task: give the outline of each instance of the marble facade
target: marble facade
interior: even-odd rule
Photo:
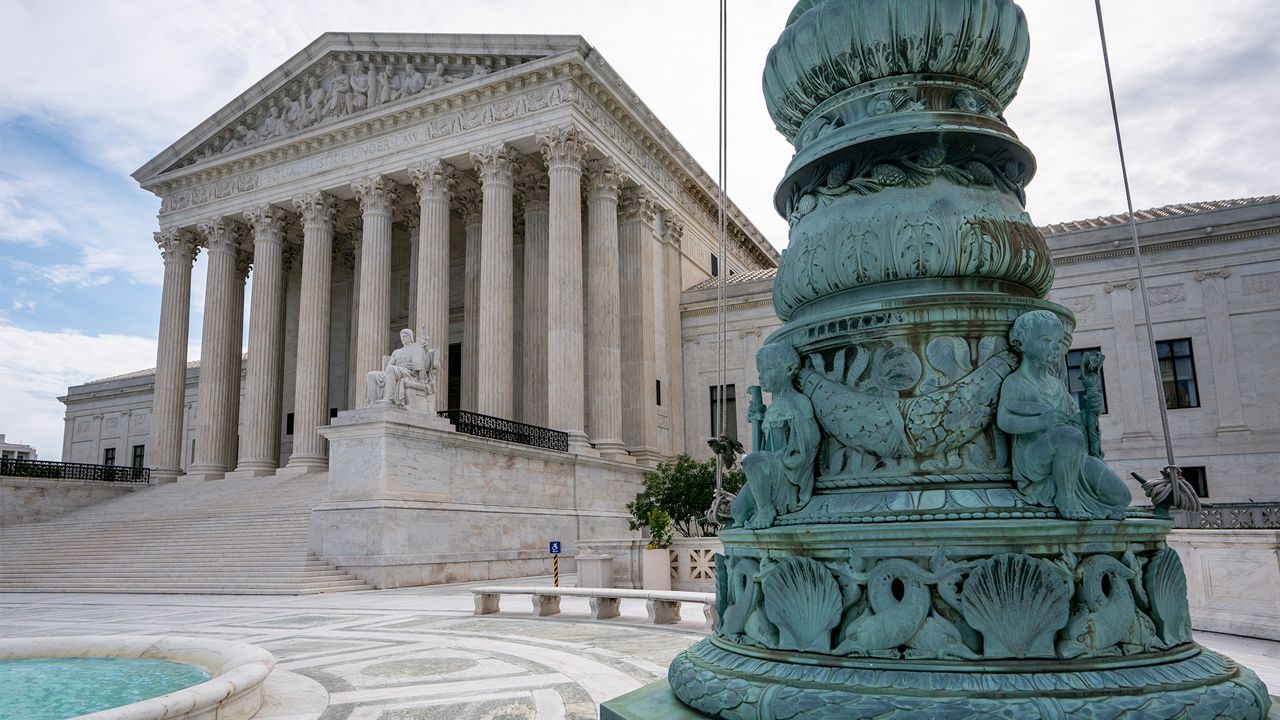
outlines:
[[[576,450],[648,462],[682,449],[683,435],[659,430],[654,386],[680,387],[680,367],[655,336],[675,325],[677,290],[708,276],[716,190],[711,180],[590,46],[576,36],[326,34],[135,173],[140,184],[163,199],[157,241],[166,266],[153,397],[140,408],[115,396],[92,414],[115,420],[127,412],[146,428],[145,457],[157,481],[271,474],[283,468],[323,469],[326,448],[318,432],[335,413],[363,405],[363,377],[380,364],[402,326],[431,338],[442,362],[436,404],[566,430]],[[81,399],[111,396],[92,384],[69,391],[66,459],[100,463],[105,435],[81,427]],[[192,402],[185,377],[193,261],[203,252],[207,277],[201,336],[202,357]],[[730,264],[745,269],[773,266],[778,254],[740,212],[732,208]],[[460,346],[461,367],[452,373],[460,397],[450,397],[449,346]],[[238,378],[241,339],[247,328],[247,353]],[[623,341],[623,329],[644,339]]]
[[[1204,468],[1209,503],[1280,501],[1274,470],[1280,463],[1280,367],[1275,363],[1280,344],[1280,197],[1270,197],[1179,205],[1138,212],[1156,341],[1190,338],[1200,405],[1169,410],[1169,420],[1179,464]],[[1128,481],[1130,470],[1150,476],[1165,463],[1151,367],[1126,218],[1111,216],[1041,227],[1058,268],[1050,299],[1070,308],[1078,319],[1073,348],[1100,347],[1106,358],[1103,371],[1108,411],[1100,417],[1107,461]],[[746,414],[746,388],[757,383],[754,354],[779,323],[773,311],[773,270],[736,274],[727,284],[726,382],[736,387],[738,438],[750,437]],[[710,435],[710,387],[716,384],[717,354],[714,282],[706,281],[683,292],[682,303],[686,422],[686,445],[696,457],[711,457],[700,439]],[[1145,499],[1136,483],[1130,483],[1135,499]]]

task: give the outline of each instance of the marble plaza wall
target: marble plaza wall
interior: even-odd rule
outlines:
[[[1168,410],[1177,461],[1184,467],[1204,467],[1208,502],[1280,501],[1280,380],[1280,234],[1280,197],[1168,206],[1137,213],[1156,341],[1190,339],[1199,405]],[[1050,299],[1071,308],[1078,320],[1072,348],[1100,348],[1106,356],[1103,375],[1108,410],[1100,419],[1107,461],[1128,481],[1130,470],[1152,476],[1165,461],[1150,357],[1125,217],[1112,216],[1042,227],[1058,266]],[[725,382],[735,386],[738,437],[747,441],[746,388],[757,383],[753,354],[779,324],[772,309],[773,272],[763,271],[729,277],[725,288],[727,319]],[[686,445],[697,458],[711,456],[704,440],[711,431],[710,388],[717,383],[716,290],[711,280],[686,289],[681,298],[686,415]],[[1135,498],[1144,496],[1130,479]]]
[[[312,547],[322,557],[379,588],[550,574],[549,541],[561,540],[566,560],[577,554],[579,539],[628,536],[626,503],[642,490],[643,468],[634,464],[507,443],[458,433],[403,410],[377,406],[339,415],[322,433],[330,441],[330,496],[312,515]],[[572,562],[565,562],[560,571],[572,572]]]
[[[1168,537],[1168,544],[1177,551],[1186,570],[1190,611],[1194,629],[1276,640],[1280,638],[1280,530],[1209,530],[1174,530]]]
[[[0,526],[49,520],[70,511],[128,494],[144,487],[125,483],[15,477],[0,477]]]

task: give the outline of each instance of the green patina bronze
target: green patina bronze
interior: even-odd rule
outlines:
[[[1085,407],[1079,409],[1062,379],[1075,320],[1070,311],[1045,299],[1054,275],[1052,257],[1023,204],[1035,160],[1002,118],[1022,79],[1029,47],[1025,18],[1013,0],[801,0],[769,56],[764,75],[765,100],[777,127],[797,148],[775,198],[792,228],[773,291],[776,311],[783,323],[756,357],[762,385],[772,403],[751,413],[759,444],[742,461],[749,483],[736,500],[717,569],[719,623],[713,634],[672,661],[669,692],[697,715],[731,720],[849,718],[1265,718],[1270,700],[1253,672],[1192,642],[1182,564],[1165,542],[1169,521],[1130,506],[1130,492],[1102,458],[1097,428],[1099,355],[1085,362]],[[653,689],[603,706],[604,718],[636,718],[641,707],[656,708],[669,697]]]

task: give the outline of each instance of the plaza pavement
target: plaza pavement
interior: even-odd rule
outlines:
[[[681,624],[659,627],[647,624],[642,601],[623,601],[620,619],[592,622],[586,598],[564,598],[560,617],[531,618],[529,597],[507,597],[500,615],[472,616],[471,583],[423,588],[300,596],[233,596],[106,594],[0,594],[0,638],[69,635],[183,635],[245,641],[273,652],[279,664],[268,682],[268,700],[258,720],[594,720],[599,703],[664,676],[670,659],[704,635],[701,610],[687,605]],[[1229,655],[1257,671],[1274,695],[1280,694],[1280,643],[1224,635],[1197,633],[1200,643]],[[550,585],[550,578],[529,578],[523,584]],[[561,582],[572,586],[574,576],[564,576]]]

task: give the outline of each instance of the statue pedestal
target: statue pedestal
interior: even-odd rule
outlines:
[[[600,706],[600,720],[653,720],[659,718],[663,720],[708,720],[708,716],[698,713],[679,701],[672,692],[667,680],[661,680],[610,700]]]
[[[489,580],[551,573],[548,541],[563,542],[562,572],[571,572],[578,539],[628,536],[626,504],[642,490],[644,467],[472,436],[454,431],[442,417],[387,405],[376,405],[338,415],[321,433],[330,441],[330,498],[312,514],[312,542],[317,554],[380,589],[448,582]]]

